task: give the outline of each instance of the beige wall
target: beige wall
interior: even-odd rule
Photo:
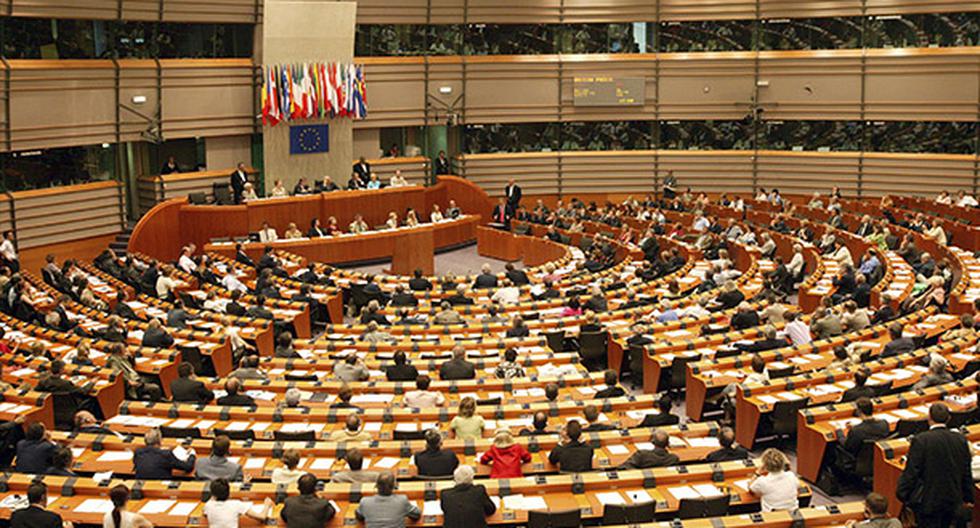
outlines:
[[[380,137],[380,129],[374,128],[372,129],[355,129],[353,133],[353,159],[358,159],[363,156],[368,159],[378,158],[381,157]]]
[[[231,169],[241,162],[251,165],[251,136],[240,135],[232,136],[210,137],[206,139],[206,150],[207,158],[206,163],[209,170]]]
[[[270,0],[265,3],[262,52],[264,65],[306,62],[333,62],[348,63],[353,61],[354,35],[356,4],[352,2],[330,2],[310,0]],[[307,120],[302,124],[325,122],[329,124],[329,152],[320,154],[289,155],[289,124],[281,124],[275,127],[263,127],[264,161],[266,188],[271,188],[274,179],[281,179],[290,187],[303,175],[311,180],[319,179],[326,175],[332,175],[336,181],[345,181],[350,172],[353,154],[352,121],[344,118],[323,121]]]

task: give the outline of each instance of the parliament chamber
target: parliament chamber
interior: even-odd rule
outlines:
[[[739,528],[980,526],[980,50],[980,2],[914,0],[520,0],[328,0],[2,0],[0,9],[0,527],[41,528],[440,526]]]

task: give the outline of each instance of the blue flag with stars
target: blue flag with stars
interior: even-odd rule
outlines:
[[[328,132],[329,129],[327,124],[319,124],[315,125],[299,125],[290,127],[290,155],[299,154],[323,153],[329,151]]]

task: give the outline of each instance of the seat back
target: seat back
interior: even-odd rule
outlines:
[[[548,347],[554,352],[564,352],[564,342],[565,330],[556,330],[558,331],[545,332],[545,336]]]
[[[947,423],[947,427],[951,429],[956,429],[972,423],[974,422],[978,414],[978,410],[974,408],[975,409],[961,410],[957,410],[951,411],[949,420]]]
[[[634,345],[629,347],[629,367],[634,385],[635,384],[642,385],[643,381],[643,362],[646,351],[643,346]]]
[[[255,436],[254,431],[250,429],[246,430],[228,430],[216,429],[212,432],[215,437],[223,435],[232,440],[243,441],[255,440]]]
[[[805,408],[809,403],[809,398],[803,398],[798,400],[780,401],[774,404],[771,416],[773,424],[773,432],[778,435],[795,435],[797,426],[797,415],[799,410]]]
[[[873,467],[874,447],[877,440],[864,440],[862,445],[856,456],[855,460],[854,475],[861,478],[871,477],[873,474]]]
[[[705,499],[705,506],[704,517],[720,517],[728,515],[728,513],[731,497],[727,492],[718,496]]]
[[[74,427],[74,416],[78,409],[78,401],[74,394],[66,392],[61,393],[54,393],[51,395],[53,408],[55,428],[61,430],[72,430]]]
[[[592,360],[606,358],[607,354],[607,338],[608,334],[605,330],[598,332],[584,332],[580,334],[580,356],[586,360]]]
[[[884,383],[876,385],[870,385],[874,391],[874,397],[879,398],[889,394],[892,390],[893,386],[893,380],[890,380]]]
[[[285,376],[285,381],[300,381],[315,382],[320,379],[314,374],[290,374],[286,373]]]
[[[393,440],[411,441],[416,440],[424,440],[425,436],[425,431],[401,431],[396,429],[393,433]]]
[[[161,436],[164,438],[190,438],[194,439],[202,437],[200,430],[197,428],[182,428],[162,426],[160,428]]]
[[[274,431],[274,441],[315,441],[315,432],[311,430],[306,431],[291,432],[279,431]]]
[[[705,516],[705,499],[701,498],[685,498],[680,500],[677,514],[678,518],[683,519],[701,518]]]
[[[200,192],[195,192],[188,195],[188,200],[191,205],[203,205],[207,203],[206,193]]]
[[[929,425],[927,419],[914,419],[910,420],[906,419],[900,419],[897,424],[895,429],[894,436],[899,438],[906,437],[928,430]]]
[[[526,235],[530,234],[531,230],[530,226],[527,224],[519,224],[513,228],[513,232],[518,235]]]
[[[212,189],[216,204],[221,205],[229,205],[233,203],[232,196],[227,184],[223,183],[214,183]]]
[[[770,379],[774,379],[783,378],[787,377],[792,376],[795,371],[795,366],[789,365],[786,367],[775,369],[768,369],[768,374]]]
[[[702,356],[703,355],[699,354],[694,356],[675,356],[671,365],[670,374],[670,389],[679,389],[684,387],[686,383],[686,379],[687,365],[701,360]]]
[[[558,511],[529,511],[527,524],[528,528],[577,528],[581,526],[581,510],[576,508],[574,509]]]
[[[631,525],[642,523],[653,522],[655,518],[656,503],[651,501],[643,503],[627,505],[605,505],[603,510],[602,525],[605,526],[626,524]]]

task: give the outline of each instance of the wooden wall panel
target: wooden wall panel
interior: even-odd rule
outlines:
[[[752,0],[709,0],[705,1],[691,0],[659,0],[661,20],[681,21],[686,20],[719,20],[754,19],[756,12],[756,2]]]
[[[662,119],[742,119],[750,111],[752,98],[754,94],[755,70],[753,54],[746,52],[727,53],[661,54],[659,91],[660,101],[660,115]]]
[[[980,11],[980,2],[972,1],[942,0],[867,0],[867,14],[872,15],[881,15],[948,12]]]
[[[861,118],[861,61],[860,52],[847,52],[839,51],[828,57],[801,57],[784,53],[760,53],[760,63],[759,80],[769,85],[759,88],[759,101],[767,119],[794,120],[853,120]]]
[[[115,19],[118,15],[118,0],[87,0],[83,1],[73,0],[8,0],[5,4],[12,5],[12,15],[15,16],[75,19]]]
[[[862,0],[827,0],[816,2],[812,0],[759,0],[760,18],[771,18],[838,17],[848,17],[861,16],[862,6]],[[890,0],[890,4],[897,3]]]
[[[223,23],[240,23],[247,24],[256,22],[256,9],[255,0],[209,0],[205,2],[198,0],[163,0],[163,6],[162,19],[167,22]]]
[[[114,67],[111,61],[91,60],[11,60],[10,64],[11,72],[10,95],[10,124],[13,150],[96,144],[115,141],[115,106]]]
[[[159,0],[122,0],[122,8],[121,17],[124,20],[141,21],[154,21],[160,19],[160,5]]]
[[[672,171],[677,180],[679,189],[690,187],[695,190],[716,193],[744,190],[747,185],[751,186],[752,176],[752,151],[670,151],[660,150],[658,154],[658,165],[660,181],[668,171]]]
[[[944,190],[954,193],[961,189],[971,192],[976,192],[975,166],[976,158],[971,155],[895,154],[875,153],[866,153],[863,160],[862,195],[879,196],[888,193],[933,196]]]
[[[628,152],[562,152],[561,157],[562,189],[563,194],[604,193],[614,192],[621,193],[632,193],[643,195],[654,192],[655,177],[655,151],[630,151]]]
[[[866,104],[867,118],[874,120],[927,120],[976,121],[978,114],[978,75],[980,71],[977,48],[962,48],[938,49],[896,50],[870,50],[867,61]]]
[[[164,137],[169,139],[187,137],[250,134],[254,129],[256,114],[253,88],[254,76],[251,61],[247,59],[203,60],[185,60],[162,60],[162,105],[163,111],[162,126]]]
[[[420,125],[424,121],[425,95],[425,59],[418,58],[391,63],[382,59],[357,59],[365,65],[364,72],[365,82],[368,87],[368,119],[354,122],[355,128],[372,128],[414,126]],[[454,91],[454,97],[461,92],[461,84]]]
[[[124,221],[124,209],[122,205],[122,189],[118,182],[110,181],[12,193],[17,230],[18,247],[22,249],[117,233],[121,231]]]
[[[428,117],[428,124],[442,125],[446,123],[448,110],[460,115],[465,104],[465,89],[463,60],[459,57],[428,57],[428,69],[429,73],[427,95],[427,100],[430,109]],[[439,90],[443,87],[448,87],[453,91],[449,94],[444,94]]]
[[[845,195],[857,195],[858,178],[860,154],[855,152],[831,153],[768,151],[760,151],[757,158],[757,186],[765,189],[778,188],[782,194],[810,194],[816,190],[826,195],[832,186],[839,186]]]
[[[479,154],[462,156],[460,163],[464,168],[466,179],[475,183],[493,197],[503,196],[503,190],[509,179],[514,178],[521,187],[524,193],[529,195],[559,193],[558,172],[559,154],[552,152],[543,152],[539,153]]]
[[[466,121],[472,123],[494,123],[505,119],[511,122],[555,122],[559,116],[559,77],[557,56],[527,56],[523,57],[476,57],[467,60],[465,89]]]
[[[612,121],[625,119],[636,120],[656,119],[657,81],[655,74],[655,55],[645,54],[635,55],[580,55],[562,56],[563,66],[561,72],[561,121]],[[617,78],[646,78],[646,89],[642,106],[576,107],[574,103],[574,82],[576,77],[591,77],[594,76],[607,76]]]
[[[121,141],[140,141],[143,132],[147,130],[149,124],[145,118],[126,108],[127,107],[147,116],[153,116],[156,112],[159,104],[157,86],[157,69],[156,62],[151,60],[119,60],[120,101],[125,107],[121,108],[119,113]],[[137,105],[132,102],[133,96],[141,96],[147,98],[145,103]]]
[[[401,0],[397,2],[392,2],[388,0],[357,0],[357,24],[425,24],[427,20],[428,0]]]
[[[467,0],[465,4],[467,9],[467,21],[471,23],[497,23],[526,24],[533,19],[535,23],[554,24],[562,23],[562,0]]]
[[[564,0],[564,9],[563,18],[566,23],[615,23],[648,22],[657,20],[656,2],[647,0]]]

